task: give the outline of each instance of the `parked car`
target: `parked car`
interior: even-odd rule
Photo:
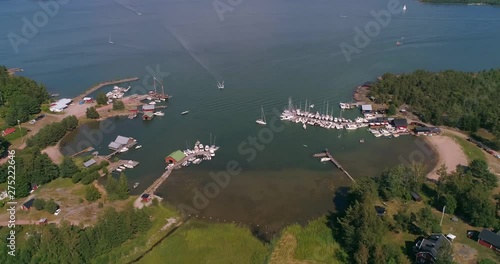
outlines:
[[[34,119],[30,121],[29,120],[29,124],[33,124],[32,125],[36,123],[36,120]]]
[[[40,115],[34,119],[37,121],[45,117],[45,115],[43,114],[41,115]]]
[[[54,214],[55,215],[57,216],[61,211],[61,209],[57,209]]]

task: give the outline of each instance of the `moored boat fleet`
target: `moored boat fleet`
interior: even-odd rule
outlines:
[[[210,160],[215,156],[215,152],[220,148],[214,144],[210,145],[204,145],[198,141],[197,141],[193,149],[187,149],[183,151],[183,152],[185,156],[191,156],[190,158],[185,161],[181,164],[184,168],[192,164],[196,164],[195,165],[199,164],[204,160]]]

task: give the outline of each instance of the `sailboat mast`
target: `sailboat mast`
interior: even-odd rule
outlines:
[[[154,77],[153,76],[154,80],[154,90],[156,94],[156,78]]]
[[[161,86],[162,90],[162,95],[165,95],[164,91],[164,87],[162,82]]]

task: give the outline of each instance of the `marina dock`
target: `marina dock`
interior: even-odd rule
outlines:
[[[94,150],[94,149],[93,147],[89,147],[79,152],[73,154],[69,157],[74,157],[86,152],[88,152]]]
[[[325,151],[321,153],[314,154],[313,157],[328,157],[331,162],[339,169],[345,174],[354,182],[356,182],[354,178],[348,173],[346,169],[344,169],[338,161],[334,159],[328,149],[325,149]]]
[[[140,79],[137,77],[133,77],[131,78],[127,78],[118,80],[110,81],[103,82],[96,85],[90,88],[80,95],[75,98],[74,101],[77,102],[81,101],[83,98],[105,86],[114,85],[123,83],[136,81]]]
[[[131,160],[120,160],[117,162],[115,162],[108,165],[108,171],[114,171],[121,166],[123,166],[129,168],[129,169],[134,168],[138,165],[139,165],[139,162]]]

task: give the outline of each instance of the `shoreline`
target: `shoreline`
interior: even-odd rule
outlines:
[[[435,181],[439,180],[439,176],[436,171],[439,170],[443,164],[447,167],[447,173],[452,173],[450,172],[456,171],[457,166],[467,166],[468,164],[467,158],[463,150],[459,144],[452,138],[444,135],[435,135],[431,137],[427,136],[425,138],[426,141],[431,147],[436,154],[437,162],[434,168],[427,174],[426,178],[430,180]]]

